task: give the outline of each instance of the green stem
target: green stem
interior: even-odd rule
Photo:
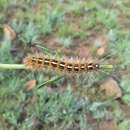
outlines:
[[[37,87],[40,88],[46,85],[50,84],[59,80],[65,76],[57,76],[53,78],[47,81],[46,81]]]
[[[0,64],[0,69],[26,69],[26,66],[23,64]],[[103,69],[113,69],[113,65],[107,64],[109,65],[100,65],[100,68]]]
[[[26,69],[25,65],[23,64],[0,64],[0,70],[3,69],[11,69],[9,70],[14,69]]]
[[[107,64],[105,65],[100,65],[100,68],[103,69],[113,69],[114,68],[113,65]]]

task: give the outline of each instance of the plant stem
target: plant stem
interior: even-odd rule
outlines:
[[[2,70],[7,69],[11,69],[9,70],[14,69],[26,69],[25,65],[23,64],[0,64],[0,70],[4,69]]]
[[[65,76],[57,76],[53,78],[47,81],[46,81],[37,87],[40,88],[48,84],[50,84],[59,80]]]
[[[23,64],[0,64],[0,70],[3,69],[26,69],[26,66]],[[113,69],[113,65],[108,65],[110,64],[106,65],[100,65],[100,68],[105,69]]]
[[[100,65],[100,68],[105,69],[113,69],[113,65],[109,64],[105,64],[107,65]]]

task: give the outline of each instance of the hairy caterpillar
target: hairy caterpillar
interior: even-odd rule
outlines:
[[[38,70],[45,69],[60,70],[64,72],[64,73],[68,72],[69,73],[76,73],[80,74],[82,72],[96,71],[101,69],[104,68],[108,68],[106,67],[112,68],[112,65],[111,67],[106,65],[106,66],[101,65],[94,63],[86,63],[85,60],[80,61],[78,60],[73,60],[75,59],[71,60],[72,59],[66,60],[58,60],[54,58],[48,58],[42,55],[43,54],[38,54],[36,55],[28,55],[28,56],[24,58],[24,63],[27,68],[27,69]]]

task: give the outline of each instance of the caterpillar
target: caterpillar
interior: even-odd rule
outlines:
[[[96,63],[86,63],[85,60],[80,61],[78,60],[71,59],[67,60],[58,60],[54,58],[46,58],[48,57],[41,55],[43,54],[38,54],[36,55],[28,55],[28,56],[24,58],[23,62],[25,65],[27,69],[38,70],[45,69],[60,70],[64,72],[65,73],[67,72],[72,73],[76,73],[80,74],[82,72],[86,72],[95,71],[99,70],[103,68],[112,68],[112,65],[100,65]]]

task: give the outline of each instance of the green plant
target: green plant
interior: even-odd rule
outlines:
[[[14,29],[17,34],[19,34],[23,32],[25,28],[26,24],[22,21],[16,20],[18,19],[13,19],[11,23],[12,28]]]
[[[0,10],[4,10],[9,4],[9,0],[0,0]]]
[[[66,37],[68,38],[62,37],[58,39],[58,43],[62,45],[67,48],[71,47],[72,45],[72,41],[71,37]]]
[[[129,57],[130,53],[129,49],[130,51],[130,48],[129,39],[127,35],[125,37],[124,34],[113,34],[115,35],[111,35],[112,41],[111,45],[110,46],[110,51],[111,55],[117,57],[117,59],[116,59],[119,65],[124,68],[126,66],[128,67],[130,63]]]
[[[128,119],[129,120],[125,120],[120,123],[119,122],[118,129],[119,130],[129,130],[130,126],[130,120]]]
[[[41,10],[41,12],[34,16],[35,15],[28,16],[31,20],[35,22],[37,27],[41,33],[45,34],[49,34],[50,33],[58,26],[63,22],[64,18],[64,12],[62,8],[63,7],[59,5],[55,5],[57,6],[51,9],[46,8],[43,10]]]
[[[66,12],[68,13],[72,13],[77,16],[80,16],[84,14],[84,3],[80,1],[78,1],[70,0],[69,2],[68,0],[68,5],[66,7]]]
[[[111,113],[107,110],[107,106],[108,107],[112,105],[111,102],[106,102],[108,101],[104,102],[95,102],[88,104],[88,111],[89,111],[93,114],[94,118],[99,120],[100,119],[106,118],[104,119],[110,119],[112,117],[112,113]]]
[[[12,47],[11,45],[11,41],[10,41],[7,39],[5,39],[5,40],[1,42],[0,55],[1,56],[0,61],[2,63],[13,63],[13,58],[10,52]],[[5,54],[6,54],[6,55],[5,56]]]
[[[32,44],[36,42],[37,40],[38,42],[38,38],[39,36],[38,31],[34,24],[31,22],[29,23],[25,26],[25,27],[23,32],[19,38],[24,44],[28,44],[26,43],[31,44]]]
[[[123,91],[123,97],[122,98],[124,102],[128,104],[129,107],[130,105],[130,82],[128,77],[124,76],[121,81],[120,85]]]
[[[96,13],[96,21],[102,24],[107,28],[109,29],[116,28],[118,24],[117,23],[117,19],[118,13],[116,11],[112,10],[102,9],[98,9]]]
[[[58,33],[57,33],[59,37],[67,37],[72,36],[73,32],[71,25],[66,24],[68,23],[63,23],[63,25],[62,23],[60,27],[59,25]]]
[[[32,44],[38,41],[39,37],[39,32],[37,28],[33,22],[25,23],[24,21],[20,21],[15,19],[12,21],[12,26],[13,28],[16,32],[18,36],[18,39],[16,40],[18,40],[24,44]]]
[[[37,96],[38,96],[38,99],[36,103],[28,109],[35,119],[36,118],[37,118],[43,122],[45,122],[49,127],[51,123],[51,129],[68,129],[73,128],[73,124],[74,122],[79,120],[80,121],[80,125],[81,129],[86,130],[86,129],[88,125],[86,124],[87,122],[86,117],[80,114],[82,112],[85,110],[85,105],[84,101],[73,96],[72,91],[70,87],[68,87],[68,90],[67,90],[61,94],[61,93],[58,92],[54,93],[48,93],[47,89],[45,86],[42,90],[38,90],[33,93]],[[60,125],[59,123],[60,121]]]

